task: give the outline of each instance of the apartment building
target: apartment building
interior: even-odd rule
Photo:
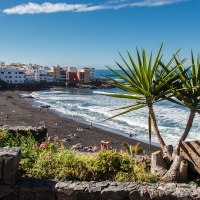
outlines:
[[[68,81],[68,67],[64,67],[61,69],[65,71],[66,78],[65,81]]]
[[[0,67],[5,67],[6,66],[5,61],[0,61]]]
[[[46,82],[47,75],[47,71],[41,67],[35,72],[35,81],[40,82]]]
[[[79,84],[80,83],[88,83],[90,80],[90,71],[87,69],[78,69],[77,72],[77,76]]]
[[[26,78],[26,82],[31,83],[35,82],[35,74],[34,70],[29,70],[25,71]]]
[[[60,82],[66,82],[66,71],[62,68],[60,68]]]
[[[0,67],[0,79],[5,82],[12,84],[22,84],[24,83],[26,79],[25,68],[19,67],[10,66],[6,65],[5,67]]]
[[[53,75],[56,81],[60,81],[60,67],[58,64],[57,66],[53,66],[52,69]]]
[[[90,74],[90,81],[94,81],[95,79],[95,68],[84,68],[82,69],[89,70]]]
[[[77,83],[78,82],[77,71],[76,67],[68,67],[67,74],[67,78],[68,82],[70,82]]]
[[[53,75],[48,73],[47,71],[46,82],[54,82],[55,80]]]

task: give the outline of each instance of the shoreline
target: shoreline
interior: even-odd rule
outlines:
[[[75,121],[79,121],[81,123],[88,125],[92,122],[93,126],[97,128],[102,129],[102,130],[112,132],[112,133],[120,135],[126,137],[130,139],[130,132],[125,131],[113,128],[102,124],[103,123],[98,123],[97,121],[93,121],[88,119],[85,117],[79,115],[73,114],[73,115],[66,113],[62,113],[62,112],[50,107],[49,110],[50,111],[62,117],[69,118],[67,119],[72,119],[72,115],[74,117]],[[34,91],[27,91],[27,96],[31,96],[33,95],[33,98],[24,98],[28,101],[33,105],[39,108],[42,105],[47,106],[48,104],[40,102],[42,101],[37,101],[37,99],[36,99],[32,93]],[[132,134],[132,138],[133,138],[139,142],[145,143],[149,145],[149,144],[148,140],[144,140],[142,137],[140,140],[139,136]],[[155,142],[156,141],[151,141],[151,144],[155,146],[160,147],[159,143]]]
[[[127,138],[130,139],[129,135],[130,134],[121,130],[116,129],[106,126],[104,126],[98,123],[96,123],[92,121],[92,126],[102,130],[112,132],[114,134],[116,134]],[[90,124],[91,122],[83,117],[77,115],[73,115],[74,121],[78,121],[83,124],[90,126]],[[68,119],[72,119],[72,115],[66,114],[64,114],[51,108],[49,108],[49,111],[56,114],[57,115],[61,117],[67,118]],[[28,101],[33,105],[37,107],[41,103],[34,101],[34,97],[33,99],[25,99]],[[142,142],[148,144],[148,141],[144,140],[141,139],[141,140],[133,136],[133,133],[132,135],[132,139],[134,139],[138,141],[138,142]],[[157,143],[153,142],[151,144],[155,146],[159,147],[161,146]],[[39,107],[38,108],[39,110]]]
[[[66,138],[70,134],[77,134],[79,138],[73,139],[69,142],[64,143],[64,147],[68,148],[80,142],[82,146],[89,146],[94,145],[100,147],[100,141],[105,140],[110,142],[109,145],[118,150],[122,149],[121,145],[124,141],[131,145],[135,145],[139,142],[141,147],[143,147],[146,153],[150,155],[151,151],[156,151],[160,149],[159,147],[152,144],[150,153],[149,148],[149,144],[142,141],[136,139],[123,136],[113,132],[113,131],[106,127],[103,129],[94,124],[91,130],[90,127],[89,122],[85,123],[81,121],[78,122],[66,117],[61,115],[50,109],[47,113],[46,109],[39,110],[41,109],[33,106],[29,99],[21,98],[20,95],[21,94],[29,92],[21,91],[0,91],[1,95],[0,94],[1,101],[0,108],[0,112],[9,115],[7,120],[4,115],[0,115],[1,119],[1,124],[6,125],[15,126],[24,124],[28,126],[41,126],[43,121],[47,123],[48,133],[53,136],[57,134],[59,138]],[[78,132],[77,128],[83,129],[83,132]],[[8,96],[13,97],[8,99]]]

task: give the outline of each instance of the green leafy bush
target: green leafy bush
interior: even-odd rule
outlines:
[[[59,140],[57,136],[55,137],[53,142],[45,141],[40,144],[34,138],[31,133],[28,132],[26,137],[18,134],[14,137],[6,131],[2,131],[0,134],[0,146],[21,146],[22,155],[20,163],[20,169],[25,176],[31,176],[37,178],[41,178],[61,180],[71,180],[69,179],[78,180],[94,180],[98,181],[105,180],[128,181],[135,181],[140,182],[144,181],[151,182],[157,182],[157,177],[149,173],[149,169],[146,167],[145,163],[140,164],[136,164],[135,159],[131,158],[127,153],[112,151],[114,150],[103,150],[99,152],[95,153],[77,153],[74,151],[65,149],[63,145]]]
[[[123,143],[122,146],[129,155],[137,155],[143,153],[143,148],[139,146],[139,143],[137,143],[137,144],[133,146],[126,143]]]

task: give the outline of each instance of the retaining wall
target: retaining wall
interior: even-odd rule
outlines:
[[[147,183],[137,184],[133,182],[128,182],[124,183],[118,182],[111,182],[107,181],[101,182],[97,182],[93,181],[89,182],[83,181],[74,181],[58,182],[51,180],[39,180],[31,178],[17,178],[18,172],[18,167],[21,155],[21,152],[19,147],[12,148],[8,147],[0,148],[0,200],[151,200],[149,199],[158,200],[185,200],[196,199],[200,200],[200,188],[193,185],[184,184],[168,183],[161,183],[153,184]]]
[[[123,183],[119,182],[87,182],[83,181],[81,182],[77,181],[57,182],[49,180],[40,180],[25,178],[19,178],[14,185],[0,185],[0,199],[5,200],[148,200],[152,199],[157,200],[179,200],[200,199],[200,188],[193,186],[185,184],[177,184],[173,183],[163,184],[165,183],[154,184],[146,183],[138,184],[130,182]]]

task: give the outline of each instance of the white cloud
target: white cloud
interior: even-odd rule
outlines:
[[[38,4],[29,2],[28,4],[23,4],[16,6],[12,8],[10,8],[3,10],[4,13],[9,14],[27,14],[44,13],[49,13],[65,11],[75,11],[78,9],[87,7],[87,5],[83,4],[73,4],[59,3],[53,4],[46,2],[40,5]]]
[[[148,7],[157,6],[161,6],[173,4],[178,3],[185,1],[187,0],[143,0],[145,1],[136,2],[128,5],[133,7],[138,6],[150,6]]]
[[[98,10],[115,9],[120,9],[126,7],[136,7],[149,6],[147,7],[156,6],[162,6],[182,2],[187,0],[138,0],[133,2],[133,0],[111,0],[106,3],[97,5],[87,4],[76,4],[58,3],[54,4],[47,2],[40,4],[38,4],[30,2],[26,4],[17,5],[17,6],[10,8],[5,9],[4,8],[3,13],[10,14],[30,14],[47,13],[64,12],[68,11],[75,12],[85,12]]]

